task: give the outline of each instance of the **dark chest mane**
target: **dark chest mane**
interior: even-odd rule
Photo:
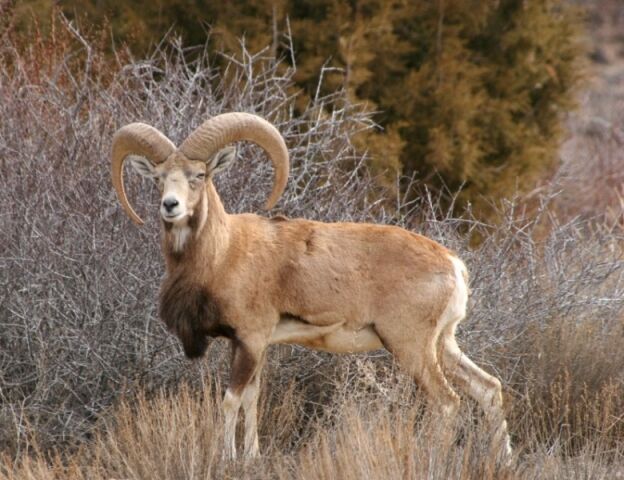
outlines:
[[[190,358],[200,357],[206,350],[208,343],[208,337],[224,336],[230,338],[234,337],[234,332],[232,328],[222,324],[222,310],[217,301],[208,289],[187,277],[183,272],[177,272],[172,275],[168,275],[161,286],[159,314],[169,330],[177,335],[183,346],[186,356]]]

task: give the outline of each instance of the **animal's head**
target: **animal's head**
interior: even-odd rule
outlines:
[[[128,202],[123,183],[123,164],[127,158],[139,173],[156,181],[161,192],[160,213],[163,220],[172,224],[184,222],[191,217],[205,194],[206,184],[212,181],[213,176],[228,167],[236,155],[235,147],[222,148],[235,141],[244,140],[254,142],[267,151],[275,169],[275,179],[272,192],[265,205],[266,209],[272,208],[281,195],[286,185],[289,168],[288,153],[283,139],[275,127],[258,116],[238,112],[219,115],[206,121],[184,140],[179,148],[160,132],[151,126],[141,123],[132,123],[118,130],[113,138],[112,151],[112,181],[122,207],[134,222],[140,225],[144,224]]]
[[[217,152],[206,162],[199,160],[191,160],[178,151],[171,154],[164,162],[156,164],[144,157],[130,155],[129,160],[136,171],[144,177],[154,179],[161,193],[160,212],[162,219],[166,222],[174,224],[184,221],[192,216],[204,193],[206,183],[217,173],[227,168],[235,157],[236,153],[236,147],[228,147]]]

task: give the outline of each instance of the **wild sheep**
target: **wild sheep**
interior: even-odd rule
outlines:
[[[260,374],[268,345],[275,343],[295,343],[332,352],[359,352],[385,347],[425,391],[432,404],[451,416],[459,407],[459,397],[450,387],[441,368],[481,405],[492,428],[493,444],[506,459],[511,453],[499,381],[476,366],[459,348],[454,336],[457,324],[465,317],[468,294],[466,269],[462,261],[443,246],[423,236],[393,226],[347,223],[324,223],[302,219],[270,219],[253,214],[227,215],[211,178],[235,160],[235,147],[223,147],[241,139],[256,143],[268,153],[275,171],[275,181],[266,208],[274,206],[286,186],[289,170],[289,158],[285,142],[274,126],[257,116],[245,113],[226,113],[207,120],[177,147],[154,127],[136,122],[117,130],[112,143],[112,181],[122,207],[134,222],[143,224],[125,197],[122,166],[128,157],[139,174],[156,180],[161,192],[162,248],[166,263],[166,275],[160,291],[160,316],[170,330],[178,336],[188,357],[200,357],[207,347],[208,337],[222,336],[231,340],[232,349],[230,382],[223,401],[225,420],[225,455],[235,458],[235,426],[241,404],[245,415],[244,455],[258,455],[257,406]]]

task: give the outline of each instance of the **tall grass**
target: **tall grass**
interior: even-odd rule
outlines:
[[[7,37],[0,52],[0,222],[0,418],[1,478],[533,478],[613,478],[624,471],[624,264],[622,231],[591,215],[560,223],[550,207],[554,199],[541,194],[529,207],[514,199],[500,204],[500,225],[482,225],[466,214],[458,219],[439,208],[437,201],[426,194],[410,204],[381,190],[366,172],[367,157],[355,151],[350,141],[360,130],[374,127],[367,114],[340,93],[314,99],[304,111],[295,111],[291,80],[295,72],[264,53],[252,56],[242,47],[236,56],[205,52],[192,64],[185,61],[184,49],[177,41],[165,42],[147,59],[136,59],[120,51],[112,62],[93,43],[67,24],[50,38],[34,38],[32,43],[55,53],[46,56],[36,49],[26,51]],[[466,399],[454,430],[443,429],[422,403],[422,396],[384,352],[339,357],[295,347],[272,347],[262,382],[260,431],[263,457],[250,463],[224,461],[221,457],[220,387],[227,382],[227,344],[216,339],[201,362],[188,362],[156,316],[156,293],[163,269],[158,243],[157,196],[149,184],[129,175],[129,193],[148,225],[141,229],[133,227],[120,209],[110,186],[109,149],[114,130],[131,121],[147,121],[178,142],[208,116],[235,109],[258,113],[276,124],[287,140],[292,159],[292,174],[278,213],[327,221],[346,220],[395,224],[424,233],[458,251],[471,270],[472,304],[458,335],[463,348],[475,361],[503,380],[507,415],[517,454],[512,467],[506,470],[492,462],[479,409]],[[256,211],[272,184],[269,163],[257,149],[246,146],[235,166],[216,185],[230,211]]]

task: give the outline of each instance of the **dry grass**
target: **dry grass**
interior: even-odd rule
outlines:
[[[33,56],[45,65],[34,68],[18,47],[7,40],[0,51],[0,205],[0,431],[0,479],[142,478],[617,478],[624,475],[624,260],[622,231],[602,215],[587,214],[562,223],[552,213],[552,198],[539,194],[531,213],[512,200],[499,205],[501,225],[491,226],[445,214],[427,194],[413,203],[380,201],[380,191],[366,173],[366,159],[351,146],[352,135],[372,125],[368,117],[339,94],[318,99],[295,116],[290,91],[293,72],[261,54],[251,58],[244,48],[219,71],[208,54],[191,64],[185,62],[182,48],[174,42],[161,47],[147,60],[118,59],[102,69],[98,50],[76,32],[69,31],[55,57]],[[225,342],[213,341],[203,361],[190,363],[156,317],[156,292],[163,270],[159,249],[153,190],[133,177],[129,190],[149,226],[134,229],[120,210],[110,187],[108,154],[113,131],[127,122],[141,120],[154,124],[177,142],[208,115],[231,110],[255,111],[276,123],[285,136],[294,160],[291,181],[280,208],[283,214],[323,220],[373,221],[404,226],[424,233],[459,251],[470,267],[472,295],[469,317],[458,332],[463,349],[477,362],[502,379],[516,458],[510,469],[502,469],[490,461],[488,440],[478,408],[466,400],[455,428],[448,430],[429,414],[416,387],[394,367],[387,353],[339,357],[290,347],[272,348],[263,381],[260,427],[263,457],[251,463],[221,460],[220,386],[227,381]],[[264,199],[271,181],[268,164],[256,149],[246,148],[239,163],[217,185],[230,211],[255,211]],[[469,247],[475,235],[483,239],[478,247]]]
[[[291,419],[303,413],[305,401],[301,394],[294,393],[292,388],[263,404],[261,440],[265,446],[262,457],[256,460],[231,462],[222,460],[222,420],[219,407],[220,390],[208,385],[199,388],[182,386],[169,393],[160,392],[148,398],[143,393],[124,400],[111,412],[103,414],[92,439],[68,457],[61,453],[48,458],[35,448],[17,461],[7,456],[0,468],[0,479],[124,479],[275,478],[332,479],[393,478],[522,479],[615,478],[624,473],[624,454],[621,443],[610,444],[603,435],[592,433],[594,439],[572,453],[561,438],[540,439],[541,432],[554,431],[551,425],[531,425],[527,419],[514,419],[515,430],[528,436],[517,439],[516,460],[511,468],[502,467],[491,460],[487,433],[469,406],[464,406],[453,429],[442,428],[443,422],[429,415],[409,380],[401,377],[392,398],[381,397],[365,402],[345,390],[344,384],[334,383],[325,386],[343,390],[344,401],[331,417],[311,420],[300,446],[288,446],[292,432],[278,426],[297,424]],[[609,417],[614,413],[606,406],[620,393],[614,391],[606,398],[590,398],[585,405],[587,416]],[[551,402],[560,402],[566,386],[555,384],[552,388]],[[265,382],[265,389],[272,387]]]

